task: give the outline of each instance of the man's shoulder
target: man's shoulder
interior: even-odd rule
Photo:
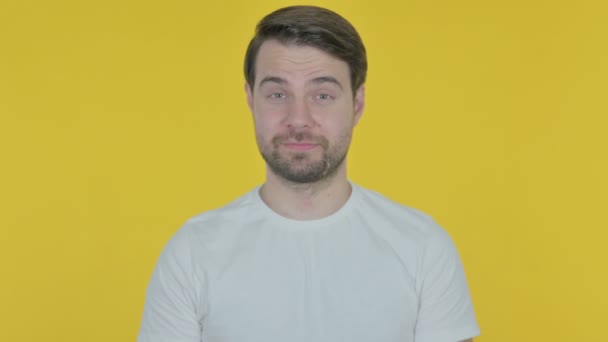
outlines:
[[[198,263],[209,258],[209,255],[221,251],[229,250],[236,238],[251,219],[255,219],[252,214],[255,210],[255,190],[248,192],[224,206],[219,208],[206,211],[196,215],[187,220],[169,239],[163,250],[161,260],[168,262],[167,260],[177,260],[184,265],[189,265],[193,267],[192,263]]]
[[[202,212],[190,218],[186,223],[186,225],[193,225],[195,226],[218,220],[224,221],[227,220],[237,220],[247,215],[251,210],[255,203],[255,192],[259,188],[256,188],[247,192],[224,206]]]
[[[388,227],[392,227],[413,237],[422,238],[427,238],[431,236],[440,235],[445,232],[430,215],[418,209],[398,202],[376,191],[357,186],[360,200],[358,214],[369,217],[370,221],[379,223],[378,226]]]
[[[205,231],[210,231],[222,229],[223,227],[239,225],[244,221],[252,218],[252,213],[254,213],[256,204],[255,197],[255,192],[259,188],[256,188],[247,192],[224,206],[202,212],[188,219],[180,230],[186,230],[192,233],[201,233]]]

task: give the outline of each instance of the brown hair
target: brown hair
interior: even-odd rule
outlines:
[[[351,85],[353,93],[364,83],[367,71],[367,61],[365,48],[359,35],[353,26],[345,19],[336,13],[327,9],[313,6],[292,6],[279,9],[267,15],[257,24],[255,34],[248,46],[245,58],[244,71],[246,80],[253,91],[255,81],[255,64],[259,49],[264,42],[271,39],[275,39],[284,44],[290,44],[310,46],[317,48],[347,63],[350,70]]]

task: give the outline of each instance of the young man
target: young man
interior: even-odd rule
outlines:
[[[253,115],[258,146],[267,166],[267,182],[223,208],[202,214],[188,221],[169,242],[162,253],[149,285],[139,342],[176,341],[209,342],[337,342],[456,342],[472,338],[479,333],[459,256],[449,236],[426,215],[398,204],[348,181],[345,161],[353,130],[364,110],[364,84],[367,66],[364,46],[354,28],[336,13],[318,7],[299,6],[281,9],[268,15],[259,24],[246,54],[245,67],[247,101]]]

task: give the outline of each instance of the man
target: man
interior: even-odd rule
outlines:
[[[245,62],[246,95],[253,117],[258,146],[267,166],[266,183],[223,208],[202,214],[188,221],[169,242],[162,253],[149,285],[139,341],[270,342],[315,342],[319,341],[378,342],[458,342],[477,336],[478,331],[462,267],[456,250],[448,235],[427,216],[412,209],[404,207],[348,181],[345,161],[353,130],[364,110],[364,84],[367,66],[365,49],[355,29],[336,13],[318,7],[298,6],[281,9],[266,16],[259,24],[247,51]]]

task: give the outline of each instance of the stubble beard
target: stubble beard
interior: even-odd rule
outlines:
[[[270,143],[266,143],[258,136],[258,142],[261,154],[272,172],[283,179],[293,183],[302,184],[315,183],[332,177],[346,158],[352,134],[346,133],[340,136],[334,145],[330,146],[329,141],[324,136],[313,136],[306,132],[290,132],[289,134],[275,136]],[[281,151],[281,145],[288,141],[292,141],[296,142],[303,141],[311,141],[319,145],[323,152],[320,159],[314,159],[310,152],[289,152]]]

